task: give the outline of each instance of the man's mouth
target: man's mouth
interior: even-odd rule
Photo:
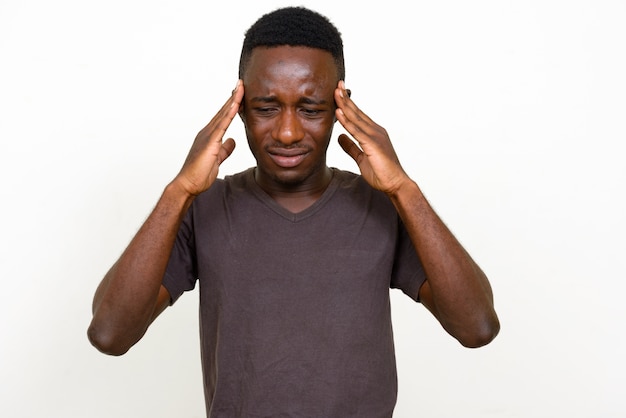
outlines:
[[[305,159],[309,152],[308,150],[303,149],[272,149],[268,150],[268,154],[274,163],[278,166],[284,168],[292,168],[298,165]]]

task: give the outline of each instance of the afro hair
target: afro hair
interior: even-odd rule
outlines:
[[[239,66],[239,78],[243,77],[247,65],[254,48],[259,47],[273,47],[286,45],[293,46],[302,46],[320,49],[330,52],[335,61],[340,79],[345,79],[345,72],[342,37],[339,31],[325,16],[304,7],[285,7],[266,14],[260,18],[246,31],[243,43]]]

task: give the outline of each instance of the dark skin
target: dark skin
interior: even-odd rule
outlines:
[[[335,65],[329,65],[327,52],[321,50],[308,48],[281,47],[277,48],[258,48],[253,54],[244,77],[246,93],[240,115],[244,123],[249,146],[257,162],[254,178],[265,191],[282,205],[295,213],[306,208],[321,196],[331,179],[331,171],[326,165],[326,154],[335,120],[335,110],[334,91],[338,82]],[[285,60],[285,51],[289,52],[289,59]]]
[[[123,354],[142,337],[151,323],[169,304],[170,296],[161,283],[175,238],[184,215],[196,196],[211,187],[218,174],[220,164],[232,154],[236,144],[232,138],[222,139],[227,129],[238,112],[244,123],[249,146],[257,161],[255,176],[257,183],[282,206],[295,213],[307,208],[319,198],[330,182],[331,173],[326,164],[326,153],[335,121],[340,122],[351,136],[339,135],[339,144],[356,162],[364,178],[369,184],[387,195],[405,224],[426,272],[427,279],[420,289],[420,300],[450,334],[466,347],[478,347],[489,343],[499,332],[499,323],[494,308],[491,287],[485,275],[432,209],[418,186],[404,171],[385,130],[374,122],[354,104],[339,77],[331,53],[313,48],[282,46],[255,49],[244,75],[222,108],[198,134],[179,173],[167,186],[152,212],[118,260],[105,275],[94,296],[92,321],[88,333],[91,342],[101,351],[115,355]]]

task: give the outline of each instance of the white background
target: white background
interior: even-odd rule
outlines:
[[[321,0],[303,3],[329,16],[344,34],[348,85],[357,104],[389,131],[406,171],[420,184],[433,206],[490,277],[503,331],[491,345],[477,350],[464,349],[443,331],[425,309],[393,290],[393,310],[400,389],[395,417],[626,417],[624,352],[625,204],[624,142],[626,138],[626,3],[622,1],[423,1],[345,2]],[[242,34],[258,16],[288,2],[234,1],[230,2],[119,0],[105,2],[2,0],[0,4],[0,285],[0,415],[12,417],[203,417],[204,411],[198,344],[197,292],[189,293],[157,320],[144,339],[122,358],[107,357],[90,346],[86,337],[92,295],[98,283],[150,211],[166,183],[176,174],[194,137],[226,99],[235,85]],[[221,176],[253,165],[239,119],[227,133],[238,141],[238,148],[222,169]],[[357,170],[334,142],[328,152],[331,165]]]

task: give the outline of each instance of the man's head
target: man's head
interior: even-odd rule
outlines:
[[[343,55],[341,38],[336,28],[323,16],[304,8],[286,8],[264,15],[246,33],[240,65],[240,77],[243,81],[245,94],[239,112],[245,128],[249,146],[257,162],[255,174],[257,183],[267,191],[278,191],[319,190],[327,184],[329,173],[326,163],[326,154],[335,121],[336,106],[334,96],[338,81],[344,79]]]
[[[320,49],[330,52],[333,57],[336,66],[339,80],[345,79],[345,71],[342,40],[340,32],[327,18],[318,13],[302,7],[285,7],[264,15],[255,22],[246,32],[243,44],[239,67],[239,78],[243,80],[253,49],[257,47],[296,46],[302,46]]]

